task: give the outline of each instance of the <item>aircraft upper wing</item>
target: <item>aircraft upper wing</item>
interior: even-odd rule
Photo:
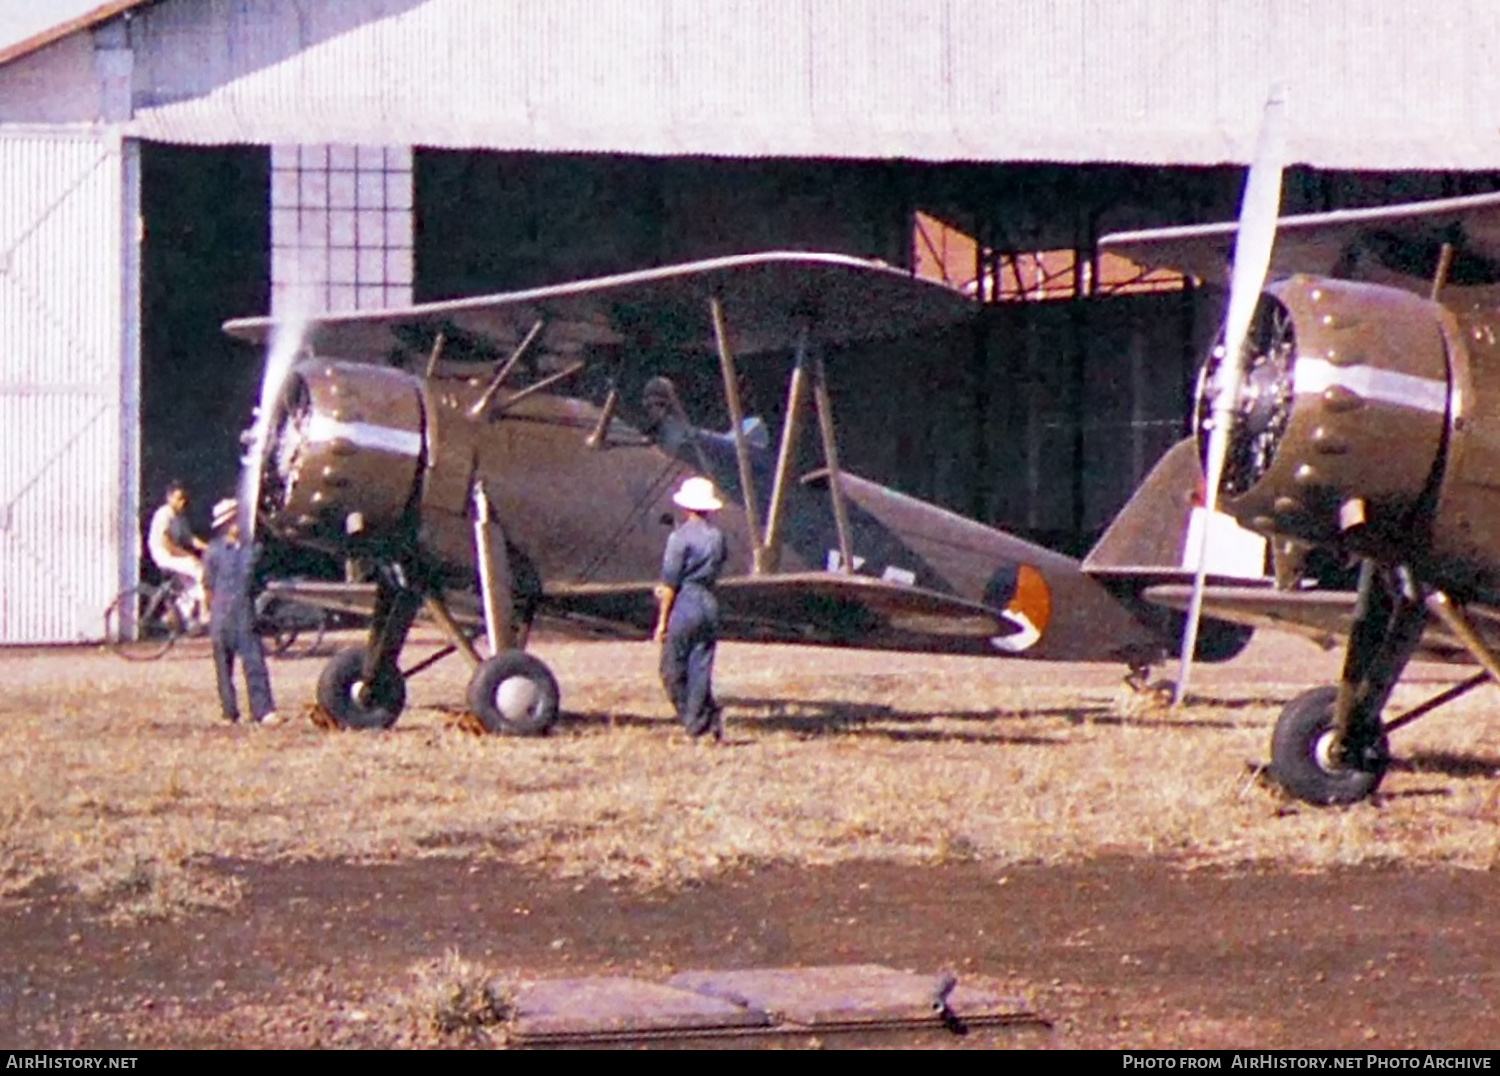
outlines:
[[[1286,276],[1296,272],[1356,277],[1359,261],[1369,262],[1395,273],[1429,278],[1442,242],[1452,242],[1457,252],[1453,279],[1456,284],[1493,284],[1500,261],[1500,192],[1388,206],[1281,217],[1270,268],[1271,276]],[[1113,233],[1100,239],[1100,248],[1149,267],[1170,268],[1212,283],[1226,283],[1238,227],[1237,221]]]
[[[721,637],[726,639],[900,648],[916,644],[961,652],[997,653],[990,641],[1026,630],[1025,626],[1006,619],[1001,611],[951,595],[863,576],[825,571],[722,578],[716,588],[721,610]],[[649,632],[657,614],[652,582],[563,584],[547,588],[539,601],[539,615],[601,634],[640,637]],[[374,609],[375,590],[372,584],[289,580],[272,582],[267,589],[277,597],[343,612],[369,615]],[[479,625],[481,614],[473,592],[459,591],[447,595],[451,611],[460,624]]]
[[[768,252],[718,258],[512,292],[422,304],[405,308],[316,315],[307,321],[305,338],[316,353],[340,358],[369,358],[400,354],[425,355],[440,330],[447,340],[479,338],[503,353],[516,345],[538,318],[545,320],[545,348],[565,355],[591,345],[634,342],[660,347],[713,347],[714,337],[707,300],[719,297],[736,351],[747,353],[789,349],[795,344],[801,316],[811,317],[818,340],[833,343],[898,336],[960,322],[973,315],[974,303],[958,291],[877,262],[830,253]],[[257,317],[227,321],[223,328],[236,337],[264,345],[279,323],[274,318]]]

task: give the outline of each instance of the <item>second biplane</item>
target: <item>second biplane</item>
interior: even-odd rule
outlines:
[[[1218,278],[1239,245],[1263,249],[1271,284],[1230,282],[1247,296],[1245,346],[1232,356],[1221,342],[1199,380],[1198,424],[1207,463],[1216,431],[1225,445],[1218,493],[1228,513],[1273,540],[1277,590],[1232,590],[1165,584],[1148,590],[1149,598],[1186,609],[1194,599],[1217,616],[1347,640],[1339,683],[1309,689],[1285,706],[1272,737],[1272,772],[1293,795],[1320,806],[1358,802],[1376,791],[1390,763],[1388,735],[1489,680],[1500,682],[1500,306],[1500,194],[1489,193],[1398,205],[1287,217],[1161,229],[1106,237],[1101,245],[1147,266],[1168,266],[1209,281]],[[1391,718],[1382,717],[1407,663],[1419,656],[1478,665],[1478,673]],[[1306,563],[1311,556],[1359,566],[1355,593],[1303,587]]]
[[[775,252],[723,258],[517,292],[374,312],[322,315],[300,325],[263,318],[230,321],[228,332],[272,349],[242,494],[260,525],[282,538],[367,565],[373,584],[296,584],[298,600],[373,614],[366,644],[333,656],[321,676],[317,701],[343,727],[389,727],[403,710],[407,678],[455,651],[472,663],[467,706],[490,731],[542,733],[558,716],[559,690],[551,671],[525,648],[531,624],[540,616],[616,635],[646,638],[654,618],[653,588],[672,511],[670,492],[686,473],[705,473],[727,496],[720,518],[737,571],[719,583],[723,639],[1121,662],[1138,672],[1176,650],[1181,615],[1141,599],[1144,585],[1180,579],[1187,500],[1197,464],[1188,442],[1170,454],[1104,538],[1087,565],[858,477],[841,466],[822,348],[960,324],[974,315],[971,302],[950,289],[874,263],[839,255]],[[651,378],[636,422],[625,422],[621,374],[636,357],[665,349],[699,350],[720,368],[729,432],[699,429],[667,379]],[[770,352],[793,356],[779,443],[741,412],[740,358]],[[424,611],[448,637],[439,655],[403,669],[399,659],[414,619]],[[1247,629],[1214,620],[1196,648],[1206,661],[1233,656],[1249,638]],[[798,444],[808,424],[817,426],[822,466],[798,474]],[[593,399],[577,388],[586,370],[606,372]],[[455,362],[455,351],[492,356],[486,366]]]

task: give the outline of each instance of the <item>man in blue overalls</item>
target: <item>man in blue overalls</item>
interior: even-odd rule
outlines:
[[[281,724],[275,710],[263,648],[255,627],[254,597],[252,590],[255,548],[242,540],[236,499],[220,500],[213,508],[214,537],[203,557],[203,582],[210,613],[210,633],[222,714],[230,723],[240,720],[233,679],[234,660],[237,655],[243,663],[251,710],[255,721],[266,726]]]
[[[688,734],[697,738],[711,732],[717,740],[722,738],[721,711],[712,693],[712,674],[717,642],[719,611],[713,588],[727,557],[724,535],[709,519],[723,505],[710,479],[694,476],[684,480],[672,500],[688,514],[667,540],[660,583],[655,592],[660,606],[653,638],[662,642],[660,676],[673,705]]]

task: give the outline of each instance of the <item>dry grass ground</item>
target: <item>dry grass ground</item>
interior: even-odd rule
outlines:
[[[1255,780],[1247,763],[1264,758],[1275,713],[1297,691],[1335,676],[1339,659],[1291,637],[1268,636],[1230,666],[1198,671],[1193,704],[1181,712],[1149,707],[1120,688],[1118,668],[731,645],[721,649],[717,690],[728,705],[729,742],[719,749],[685,742],[675,730],[655,677],[655,650],[647,644],[539,640],[533,650],[553,667],[563,688],[566,720],[553,736],[532,740],[471,736],[454,722],[467,672],[453,660],[411,682],[411,707],[389,733],[325,733],[303,717],[322,661],[273,662],[273,679],[289,728],[230,727],[219,720],[210,664],[199,643],[142,666],[87,648],[0,652],[5,694],[0,719],[0,892],[48,877],[98,899],[120,916],[149,917],[236,902],[234,883],[211,866],[214,858],[391,860],[443,856],[493,857],[571,875],[668,886],[738,865],[862,860],[1054,863],[1111,855],[1166,857],[1185,865],[1273,862],[1308,869],[1396,860],[1486,869],[1497,863],[1500,722],[1491,687],[1396,735],[1397,763],[1377,802],[1339,811],[1294,807]],[[1409,704],[1459,678],[1459,671],[1419,667],[1397,697]]]

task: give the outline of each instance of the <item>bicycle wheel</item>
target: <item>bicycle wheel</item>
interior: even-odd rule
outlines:
[[[309,657],[316,655],[320,650],[328,624],[328,611],[319,607],[305,606],[305,617],[300,629],[301,646],[298,651],[298,656]]]
[[[327,613],[323,609],[291,601],[278,600],[269,604],[261,613],[258,625],[261,634],[268,641],[268,648],[272,656],[294,658],[314,655],[321,645],[327,624]]]
[[[183,630],[182,619],[170,588],[139,584],[122,592],[105,612],[105,639],[111,649],[123,659],[136,661],[153,660],[162,656],[174,643]]]

